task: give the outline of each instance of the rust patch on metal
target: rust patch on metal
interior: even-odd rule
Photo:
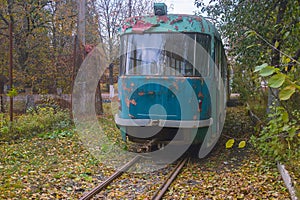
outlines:
[[[146,94],[143,92],[139,92],[138,95],[140,96],[144,96]]]
[[[135,106],[138,104],[136,102],[133,98],[131,101],[130,99],[130,103]]]
[[[130,101],[127,97],[125,101],[126,101],[126,105],[129,109]]]
[[[131,83],[130,86],[133,87],[136,85],[133,83]]]
[[[197,115],[194,115],[193,118],[193,120],[197,120]]]
[[[204,98],[204,96],[200,91],[198,94],[199,99],[200,97],[203,98]]]
[[[173,86],[174,86],[177,91],[178,89],[179,88],[177,83],[175,82],[173,82]]]
[[[137,105],[136,101],[134,99],[130,100],[127,98],[126,98],[125,102],[126,100],[126,105],[129,109],[130,104],[134,105],[135,107]]]
[[[182,16],[178,16],[178,17],[170,22],[170,25],[172,25],[176,23],[181,22],[183,21]]]
[[[132,26],[124,25],[122,27],[122,32],[124,32],[128,29],[133,27]]]
[[[197,21],[202,22],[202,18],[197,16],[194,16],[194,19]]]
[[[154,91],[149,91],[148,93],[149,95],[153,95],[154,93]]]
[[[152,27],[156,27],[160,25],[158,24],[153,24],[148,22],[142,21],[144,20],[140,20],[136,22],[132,27],[132,31],[138,33],[142,33],[147,30],[151,28]]]
[[[126,91],[131,92],[133,90],[130,88],[125,87],[127,86],[123,86],[123,90]]]
[[[163,23],[167,23],[169,20],[169,18],[165,15],[163,16],[158,16],[157,18],[157,22]]]

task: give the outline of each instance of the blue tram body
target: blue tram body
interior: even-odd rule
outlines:
[[[180,128],[185,130],[179,142],[191,141],[198,144],[202,142],[207,134],[212,134],[219,131],[224,118],[226,95],[226,90],[217,86],[221,84],[226,85],[226,59],[220,36],[215,27],[201,16],[167,14],[165,15],[140,16],[127,19],[123,25],[121,33],[120,66],[120,75],[118,81],[118,94],[120,102],[119,111],[115,117],[116,124],[119,126],[124,140],[128,139],[137,142],[143,141],[155,138],[162,142],[171,140]],[[212,130],[208,131],[214,124],[216,124]]]

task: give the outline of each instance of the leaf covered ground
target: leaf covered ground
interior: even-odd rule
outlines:
[[[84,147],[76,134],[58,134],[52,137],[41,137],[37,136],[31,139],[18,140],[14,143],[2,142],[0,146],[0,199],[77,199],[94,187],[115,171],[106,167],[103,161],[96,160]],[[229,108],[223,134],[217,146],[209,156],[204,159],[191,158],[187,165],[165,195],[164,199],[289,199],[289,195],[275,166],[265,164],[264,160],[255,151],[248,141],[252,133],[251,124],[243,107]],[[172,167],[169,166],[161,170],[145,174],[138,174],[126,173],[97,196],[102,199],[149,199],[162,182]],[[236,141],[232,148],[226,149],[225,142],[232,138]],[[105,125],[109,131],[115,128],[111,120],[107,120]],[[238,148],[239,141],[246,141],[246,148]]]

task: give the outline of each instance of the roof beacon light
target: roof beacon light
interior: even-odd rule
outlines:
[[[154,3],[154,11],[155,15],[162,16],[162,15],[166,15],[167,13],[167,7],[165,3]]]

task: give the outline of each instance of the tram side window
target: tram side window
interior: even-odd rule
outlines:
[[[224,85],[227,79],[227,60],[224,48],[222,48],[222,68],[221,75],[223,79],[224,83]]]
[[[194,44],[193,45],[194,51],[193,66],[194,66],[192,75],[193,74],[195,76],[201,76],[205,77],[208,76],[209,70],[209,63],[211,44],[211,39],[210,35],[204,34],[198,34],[190,33],[186,33],[188,36],[194,40]],[[190,69],[187,70],[190,72]]]
[[[214,46],[214,50],[215,64],[217,67],[219,71],[221,67],[221,61],[222,63],[221,58],[221,45],[220,41],[216,38],[215,39]]]
[[[215,49],[214,48],[215,54],[214,53],[215,59],[215,63],[218,69],[219,71],[220,69],[221,76],[223,79],[224,81],[226,76],[227,70],[226,72],[227,64],[226,57],[224,49],[222,44],[221,41],[216,38],[214,43]],[[217,75],[217,71],[216,70],[215,75]]]

